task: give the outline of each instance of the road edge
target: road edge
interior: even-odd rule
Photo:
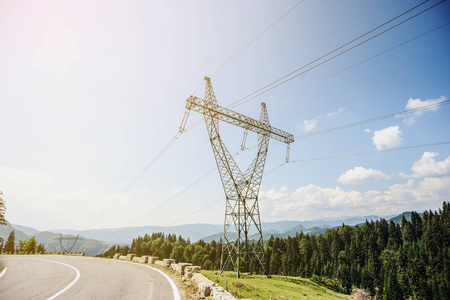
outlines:
[[[136,266],[140,266],[148,268],[156,271],[163,275],[166,278],[170,285],[172,287],[174,300],[181,300],[181,296],[177,286],[175,282],[173,281],[171,277],[164,272],[160,270],[150,266],[142,264],[138,264],[136,263],[123,261],[117,260],[111,260],[117,262],[130,264]]]

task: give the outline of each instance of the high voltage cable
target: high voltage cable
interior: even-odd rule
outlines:
[[[341,158],[357,156],[380,153],[385,152],[389,152],[402,150],[406,150],[431,146],[438,146],[443,145],[450,144],[450,141],[443,141],[445,142],[441,142],[425,144],[409,146],[401,147],[390,149],[386,149],[382,150],[353,153],[338,155],[332,156],[320,157],[305,159],[293,160],[292,162],[294,163],[305,162],[323,160],[333,159],[337,158]]]
[[[120,193],[116,200],[97,217],[88,227],[89,228],[98,221],[98,219],[102,216],[113,206],[118,202],[120,196],[128,191],[145,173],[156,161],[173,143],[175,139],[172,139],[168,144],[169,146],[166,145],[157,156],[156,160],[154,159],[147,165],[141,173],[136,176],[130,184],[126,187],[124,191]],[[225,65],[233,59],[260,37],[265,33],[272,27],[287,15],[293,10],[300,4],[305,0],[301,0],[289,10],[257,36],[236,53],[232,57],[226,61],[213,72],[212,75],[218,71]],[[192,94],[195,94],[198,89],[200,88],[204,81],[203,81]],[[163,128],[164,130],[170,122],[169,120]],[[171,119],[173,119],[177,112]],[[175,140],[178,138],[176,136]],[[159,136],[159,133],[156,135]],[[144,147],[147,148],[148,146]],[[181,133],[177,134],[178,135]]]
[[[425,110],[434,108],[445,105],[450,104],[450,100],[447,100],[428,105],[413,109],[403,111],[383,116],[353,123],[313,133],[306,135],[294,137],[297,139],[300,138],[304,138],[312,136],[331,132],[344,129],[377,121],[398,116],[400,116]],[[395,149],[371,152],[366,153],[372,153],[388,151],[394,151],[427,146],[434,145],[441,145],[438,143],[436,144],[430,144],[399,148]],[[140,220],[158,209],[172,200],[180,194],[184,192],[184,190],[178,194],[169,199],[169,200],[139,219]],[[190,188],[202,180],[214,170],[213,169],[192,184],[187,188]],[[284,166],[286,164],[282,164],[264,174],[267,175],[271,173]],[[367,154],[365,153],[361,154],[351,154],[352,156]],[[293,163],[301,161],[297,160],[296,161],[292,161]],[[251,149],[256,147],[250,147]],[[239,152],[235,154],[236,156]],[[136,220],[133,224],[137,222]]]
[[[218,199],[199,209],[195,211],[190,214],[184,216],[169,224],[168,226],[171,226],[180,221],[191,216],[195,215],[201,211],[205,210],[206,209],[214,204],[220,202],[218,201],[222,201],[226,198],[224,197],[222,197]]]
[[[414,109],[412,110],[408,110],[396,113],[367,120],[345,125],[337,127],[316,132],[309,134],[297,136],[294,138],[299,139],[327,133],[344,129],[373,122],[411,113],[427,109],[430,109],[439,106],[449,104],[448,101],[442,101],[446,103],[439,103]],[[382,52],[364,60],[357,63],[338,72],[326,77],[325,79],[336,75],[347,70],[388,52],[437,30],[441,28],[450,24],[450,22],[446,23],[426,32],[406,41],[401,43]],[[113,206],[118,202],[118,198],[127,191],[140,179],[142,170],[137,180],[133,180],[133,182],[126,191],[120,193],[116,200],[106,209],[90,224],[88,228],[89,228],[98,221],[98,219],[102,216]],[[185,131],[187,131],[197,126],[204,121],[200,121],[188,127]],[[153,165],[154,161],[151,161],[143,171],[144,173]],[[197,87],[196,91],[202,86],[204,81]],[[163,129],[168,126],[169,122],[167,122]],[[255,147],[251,147],[247,149],[251,149]],[[171,120],[176,116],[174,115]],[[180,110],[176,112],[179,113]],[[159,133],[156,135],[159,136]],[[162,153],[158,158],[163,154]]]
[[[126,228],[132,226],[148,216],[162,207],[188,190],[211,174],[217,169],[215,167],[208,172],[185,188],[176,194],[171,197],[167,200],[159,205],[155,208],[148,212],[143,216],[135,220],[126,227],[124,227],[104,238],[106,239],[120,232]]]
[[[441,25],[421,34],[390,48],[370,57],[358,62],[358,63],[352,65],[332,74],[327,76],[312,83],[306,86],[310,86],[318,83],[319,82],[327,79],[337,75],[350,69],[366,62],[384,54],[402,46],[422,37],[429,34],[450,24],[450,22],[448,22]]]
[[[444,0],[391,27],[384,31],[350,48],[311,68],[284,81],[279,84],[268,89],[259,94],[244,101],[243,100],[256,93],[304,68],[338,50],[379,28],[429,1],[427,0],[396,17],[370,31],[334,50],[298,69],[280,78],[268,85],[231,104],[229,107],[233,108],[244,103],[281,85],[333,59],[343,54],[392,29],[446,1]],[[143,170],[139,173],[127,187],[119,194],[118,198],[128,191],[168,149],[178,138],[181,133],[177,133],[172,139]],[[301,1],[269,27],[261,34],[253,40],[237,53],[230,59],[217,69],[214,73],[232,59],[269,29],[301,3]],[[202,123],[203,122],[198,122],[185,129],[186,132]],[[89,227],[97,221],[110,207],[109,207],[96,218]],[[117,203],[118,199],[110,206],[112,206]],[[318,132],[313,134],[320,134]],[[303,138],[301,135],[299,138]]]
[[[215,73],[232,60],[244,50],[254,42],[271,28],[282,19],[287,15],[305,0],[301,0],[296,4],[289,10],[273,23],[268,27],[261,33],[233,55],[233,56],[226,61],[213,72],[210,77],[212,77]]]
[[[98,219],[104,215],[107,211],[119,201],[120,196],[128,191],[156,161],[173,143],[174,139],[169,142],[170,146],[163,148],[161,155],[157,155],[158,158],[151,161],[144,170],[133,179],[132,183],[129,184],[122,193],[120,193],[116,200],[99,215],[87,228],[89,228],[98,221]],[[305,0],[301,0],[289,10],[267,28],[255,38],[251,41],[215,70],[212,75],[214,74],[243,51],[245,49],[265,33],[272,27],[287,15],[293,10],[300,4]],[[200,88],[204,81],[196,88],[192,94],[195,94],[199,88]],[[166,128],[170,122],[169,120],[164,127],[162,129],[157,135],[158,137],[162,130]],[[170,119],[172,120],[178,112]],[[155,137],[153,140],[157,138]],[[148,146],[144,147],[147,148]]]
[[[429,105],[414,109],[404,111],[375,118],[370,119],[333,128],[311,134],[310,135],[314,135],[326,133],[351,127],[368,123],[393,117],[407,114],[420,111],[437,107],[448,104],[450,104],[450,100],[446,100],[441,102]],[[204,179],[212,173],[216,169],[214,168],[181,191],[173,196],[163,203],[143,216],[136,220],[132,224],[128,225],[131,226],[167,204],[174,199]],[[380,152],[401,150],[427,146],[444,144],[442,143],[436,143],[434,144],[430,144],[399,148],[359,154],[351,154],[352,156]],[[282,164],[264,174],[267,175],[271,173],[284,166],[286,164]],[[308,136],[299,136],[295,138],[303,138]],[[293,162],[300,162],[300,160],[292,161]],[[234,155],[237,155],[241,152],[239,152]],[[450,142],[444,142],[445,144]]]
[[[120,197],[133,187],[136,182],[146,173],[148,169],[152,167],[156,162],[170,147],[179,137],[182,134],[179,132],[174,136],[152,160],[146,166],[125,188],[117,197],[115,201],[108,206],[104,211],[97,216],[94,220],[87,228],[89,228],[94,224],[110,209],[119,201]]]
[[[433,8],[441,4],[447,0],[443,0],[430,7],[416,14],[393,26],[347,49],[317,64],[309,68],[304,71],[289,78],[269,88],[268,87],[285,78],[312,64],[312,62],[307,64],[296,70],[282,77],[260,89],[232,103],[229,107],[233,108],[249,101],[291,80],[312,70],[352,50],[381,35],[399,26],[412,19]],[[323,57],[327,56],[344,46],[342,46],[323,56]],[[430,1],[428,0],[423,3]],[[314,62],[318,60],[317,58]],[[263,92],[258,93],[259,91]],[[254,95],[255,93],[259,94]],[[255,96],[250,97],[251,95]],[[365,34],[360,37],[365,35]]]
[[[179,132],[170,140],[168,144],[166,144],[163,148],[146,166],[132,181],[116,198],[116,199],[93,220],[87,228],[88,229],[92,227],[101,217],[119,201],[120,197],[133,187],[136,182],[147,172],[149,168],[154,165],[159,158],[163,155],[178,138],[182,134]],[[143,152],[162,132],[171,122],[174,118],[182,109],[182,108],[176,112],[166,123],[153,139],[152,139],[150,143],[145,146]],[[199,86],[195,89],[193,93],[196,93],[203,84],[204,79]],[[139,157],[143,154],[141,153],[138,157]]]
[[[369,123],[387,119],[412,113],[419,112],[423,110],[431,109],[445,105],[450,104],[450,100],[445,100],[440,102],[420,107],[399,112],[378,117],[366,120],[361,121],[340,126],[303,135],[296,136],[295,139],[301,139],[311,137],[317,135],[323,134],[340,130]]]
[[[203,180],[211,174],[217,169],[215,167],[209,171],[205,174],[183,189],[176,194],[172,196],[167,200],[164,202],[160,204],[155,208],[148,212],[143,216],[135,220],[127,226],[129,227],[135,224],[148,216],[167,204],[174,199],[178,197],[185,192]],[[236,156],[239,155],[242,151],[243,150],[239,150],[232,156]],[[115,232],[105,238],[108,238],[114,235],[122,230],[121,228],[119,231]]]
[[[150,211],[145,215],[134,221],[128,226],[131,226],[149,215],[162,207],[185,192],[204,179],[217,169],[213,168],[201,177],[179,192],[171,197],[167,200],[159,205],[155,208]],[[103,212],[96,220],[99,218],[116,203],[117,203],[118,199],[114,202],[114,203]],[[183,169],[173,176],[170,178],[173,178],[183,171],[185,169],[186,169],[189,164],[187,164]],[[238,156],[244,150],[239,150],[232,156]],[[225,136],[233,130],[229,130],[224,136]],[[256,109],[252,114],[257,111]],[[177,134],[180,135],[181,133]],[[112,235],[108,236],[109,237]]]
[[[295,163],[324,160],[357,156],[367,155],[372,154],[387,152],[397,151],[434,146],[438,146],[443,145],[450,144],[450,141],[445,141],[443,142],[432,143],[409,146],[395,148],[391,149],[387,149],[378,151],[373,151],[354,153],[345,154],[332,156],[320,157],[306,159],[292,160],[291,159],[290,163]],[[222,198],[216,200],[197,210],[170,223],[169,226],[174,224],[188,217],[196,214],[211,206],[219,201],[224,199],[224,197],[220,197]],[[283,163],[270,170],[265,173],[265,177],[266,176],[274,172],[288,164],[289,163]]]
[[[246,96],[236,101],[231,104],[232,105],[243,100],[260,91],[281,80],[295,73],[304,68],[337,51],[354,42],[363,37],[373,32],[387,24],[391,22],[408,13],[413,10],[429,1],[430,0],[426,0],[410,9],[380,25],[369,31],[348,42],[333,50],[310,62],[280,78],[265,86]]]
[[[450,100],[445,100],[440,102],[424,106],[395,113],[382,116],[352,123],[344,125],[323,130],[315,132],[308,134],[295,136],[295,139],[301,139],[332,132],[349,128],[374,122],[383,120],[394,117],[406,115],[412,113],[419,112],[425,110],[436,108],[441,106],[450,104]],[[258,146],[252,146],[247,149],[253,149]]]
[[[263,90],[280,81],[299,71],[323,58],[324,58],[361,38],[367,35],[380,28],[404,15],[429,1],[427,0],[423,2],[397,16],[382,24],[350,41],[312,61],[265,86],[234,102],[227,106],[227,108],[234,108],[243,104],[275,88],[317,67],[359,46],[375,38],[400,25],[423,13],[440,4],[447,0],[443,0],[424,10],[387,29],[375,35],[330,58],[288,79],[264,91]],[[203,123],[203,121],[199,121],[191,125],[186,128],[185,131],[188,131],[198,126]],[[261,91],[262,92],[248,99],[247,98]]]
[[[163,183],[159,186],[164,186],[165,184],[173,179],[179,174],[189,167],[194,161],[200,157],[203,157],[204,155],[208,150],[206,150],[201,153],[198,154],[196,158],[193,159],[188,163],[180,170],[174,174],[168,179]],[[234,127],[223,134],[220,135],[223,137],[227,136],[237,128],[235,127]],[[238,151],[234,153],[234,156],[236,156],[243,152],[240,148]],[[260,109],[258,108],[255,110],[250,114],[248,115],[252,115]]]
[[[353,153],[339,155],[320,157],[305,159],[291,160],[290,163],[297,163],[315,161],[325,160],[332,159],[349,157],[366,155],[379,153],[396,151],[427,147],[430,146],[438,146],[443,145],[450,144],[450,141],[441,142],[425,144],[409,146],[395,148],[391,149],[387,149],[376,151],[369,151],[365,152]],[[266,171],[266,176],[271,173],[272,173],[288,164],[289,163],[284,163],[279,165],[267,172]]]
[[[125,193],[147,172],[156,162],[172,145],[179,137],[181,134],[181,132],[178,132],[162,149],[146,166],[132,181],[122,192],[120,195],[124,194]],[[196,91],[202,86],[204,81],[202,81],[202,83],[197,87]],[[170,123],[168,122],[165,126],[166,126]]]

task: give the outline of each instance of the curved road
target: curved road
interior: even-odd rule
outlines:
[[[7,268],[0,276],[0,299],[168,299],[179,300],[180,296],[177,286],[168,276],[146,265],[97,258],[70,256],[46,255],[0,255],[0,264]]]

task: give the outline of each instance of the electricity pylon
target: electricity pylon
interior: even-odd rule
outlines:
[[[71,253],[71,252],[78,240],[83,239],[79,237],[79,233],[76,237],[70,236],[63,236],[61,233],[60,236],[58,238],[54,238],[58,240],[59,240],[61,249],[62,254],[63,253]],[[63,240],[73,240],[74,242],[72,246],[70,246],[67,250],[63,245]]]
[[[268,149],[270,138],[289,144],[294,142],[294,135],[270,126],[265,103],[261,103],[261,111],[259,121],[251,118],[218,105],[209,77],[205,77],[206,84],[205,99],[201,99],[191,95],[186,102],[186,108],[203,114],[216,162],[222,182],[226,197],[226,207],[221,261],[220,274],[231,264],[239,279],[241,270],[248,271],[250,261],[255,259],[266,273],[263,262],[264,248],[258,200],[258,196]],[[221,138],[219,132],[219,120],[232,124],[257,133],[258,137],[258,151],[255,158],[243,174],[239,168]],[[255,226],[258,233],[257,241],[249,241],[248,235],[251,224]],[[183,131],[187,118],[186,114],[179,131]],[[230,228],[233,224],[236,231],[236,239],[234,233],[230,234]]]

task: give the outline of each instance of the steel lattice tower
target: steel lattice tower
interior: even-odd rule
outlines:
[[[265,103],[261,103],[261,111],[259,121],[253,119],[218,105],[209,77],[205,77],[206,84],[205,99],[190,96],[187,100],[186,106],[187,110],[194,110],[203,114],[216,162],[222,182],[226,197],[226,205],[220,273],[222,273],[230,264],[239,278],[241,270],[247,271],[251,260],[256,259],[265,273],[263,261],[264,249],[258,198],[270,138],[289,144],[295,141],[293,135],[273,127],[269,125],[269,120]],[[258,133],[258,153],[246,171],[243,174],[222,140],[219,133],[219,120],[253,131]],[[251,226],[255,226],[258,233],[257,241],[248,241],[248,235]],[[236,232],[236,238],[233,232],[229,232],[233,225]],[[183,120],[182,128],[187,121]]]
[[[76,237],[70,236],[63,236],[61,233],[60,236],[56,238],[53,239],[58,240],[59,240],[62,254],[67,253],[71,253],[72,250],[76,244],[78,240],[82,240],[83,239],[79,237],[79,233]],[[73,240],[74,242],[69,248],[65,248],[63,245],[63,240]]]

